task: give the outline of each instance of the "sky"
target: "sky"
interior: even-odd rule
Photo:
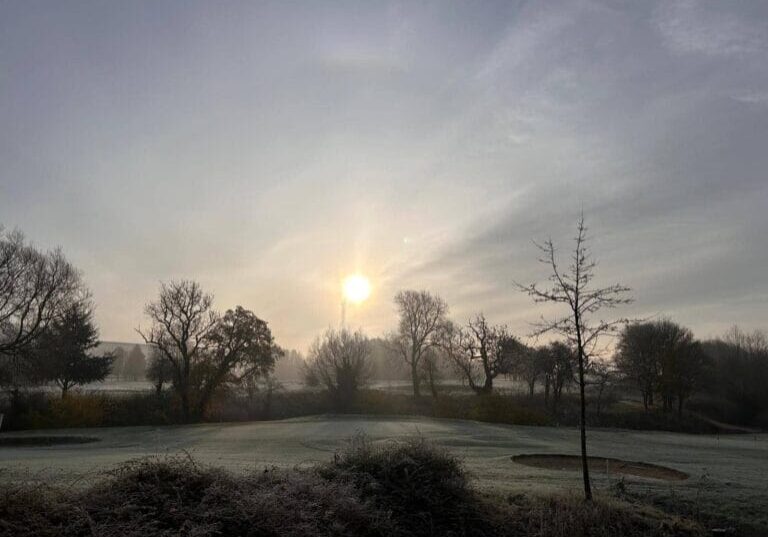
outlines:
[[[322,330],[340,323],[340,280],[350,272],[369,276],[374,292],[365,304],[347,307],[347,324],[377,336],[395,328],[394,294],[401,289],[426,289],[445,297],[457,322],[478,312],[524,336],[539,315],[553,313],[516,291],[512,283],[545,280],[534,241],[551,237],[565,257],[581,210],[585,216],[598,265],[596,283],[629,285],[635,302],[615,315],[674,318],[700,337],[713,337],[736,323],[747,329],[768,328],[768,2],[742,1],[396,2],[0,1],[0,224],[21,230],[41,249],[60,246],[92,288],[102,340],[138,341],[135,328],[147,325],[142,308],[157,295],[160,281],[190,277],[214,294],[219,311],[242,304],[269,322],[279,345],[303,350]]]

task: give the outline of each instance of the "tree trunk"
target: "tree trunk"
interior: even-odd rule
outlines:
[[[574,317],[576,330],[579,373],[580,411],[580,437],[582,461],[582,466],[585,498],[588,502],[592,500],[592,493],[589,472],[586,437],[586,409],[584,369],[585,371],[585,361],[584,350],[582,342],[581,323],[578,312],[578,301],[574,310]]]
[[[493,389],[493,378],[488,374],[486,374],[484,383],[483,388],[483,392],[484,394],[488,394],[492,393]]]
[[[429,361],[425,363],[426,367],[426,370],[428,382],[432,397],[436,399],[438,398],[438,394],[435,371],[436,365],[433,361]]]
[[[579,348],[579,368],[580,390],[580,435],[582,458],[582,465],[585,497],[588,501],[592,501],[592,496],[587,453],[586,434],[586,408],[584,378],[584,364],[583,351]]]
[[[596,402],[596,406],[597,416],[600,417],[601,413],[602,400],[604,388],[605,387],[601,386],[598,391],[597,401]]]
[[[413,393],[414,397],[419,398],[420,396],[420,381],[418,368],[415,361],[412,361],[411,366],[412,379],[413,389]]]
[[[436,385],[432,371],[430,370],[428,376],[429,374],[429,382],[431,393],[433,398],[437,399],[438,397],[437,385]]]
[[[190,420],[190,412],[189,389],[186,384],[180,387],[180,395],[182,411],[182,416],[184,423],[188,423]]]
[[[273,390],[268,384],[267,389],[265,396],[263,407],[263,418],[267,420],[270,418],[271,413],[272,397],[272,392]]]

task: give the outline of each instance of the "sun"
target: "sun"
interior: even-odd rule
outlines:
[[[364,276],[357,274],[346,277],[343,282],[342,287],[344,299],[351,303],[358,304],[363,302],[370,296],[371,288],[370,281]]]

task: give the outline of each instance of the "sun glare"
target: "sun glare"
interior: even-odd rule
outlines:
[[[365,276],[359,275],[350,275],[343,280],[343,295],[346,300],[352,303],[358,304],[364,301],[369,297],[371,289],[370,282]]]

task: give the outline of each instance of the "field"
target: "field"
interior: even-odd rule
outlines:
[[[103,472],[124,461],[138,457],[186,452],[201,462],[234,470],[272,466],[294,466],[329,460],[335,449],[359,432],[376,441],[395,440],[419,434],[461,456],[480,489],[488,492],[545,494],[555,492],[579,492],[580,474],[575,471],[536,468],[515,463],[510,457],[522,454],[578,454],[577,430],[568,428],[507,426],[467,421],[451,420],[323,416],[282,421],[159,427],[137,427],[47,431],[35,434],[97,436],[99,442],[40,447],[0,447],[0,482],[42,482],[79,486],[94,480]],[[620,487],[631,495],[662,504],[672,502],[693,512],[703,512],[768,526],[768,434],[713,436],[610,430],[595,430],[589,436],[591,455],[657,464],[684,472],[691,477],[682,481],[670,481],[597,473],[593,476],[596,488],[606,494]],[[31,432],[3,434],[3,438],[36,436]]]

